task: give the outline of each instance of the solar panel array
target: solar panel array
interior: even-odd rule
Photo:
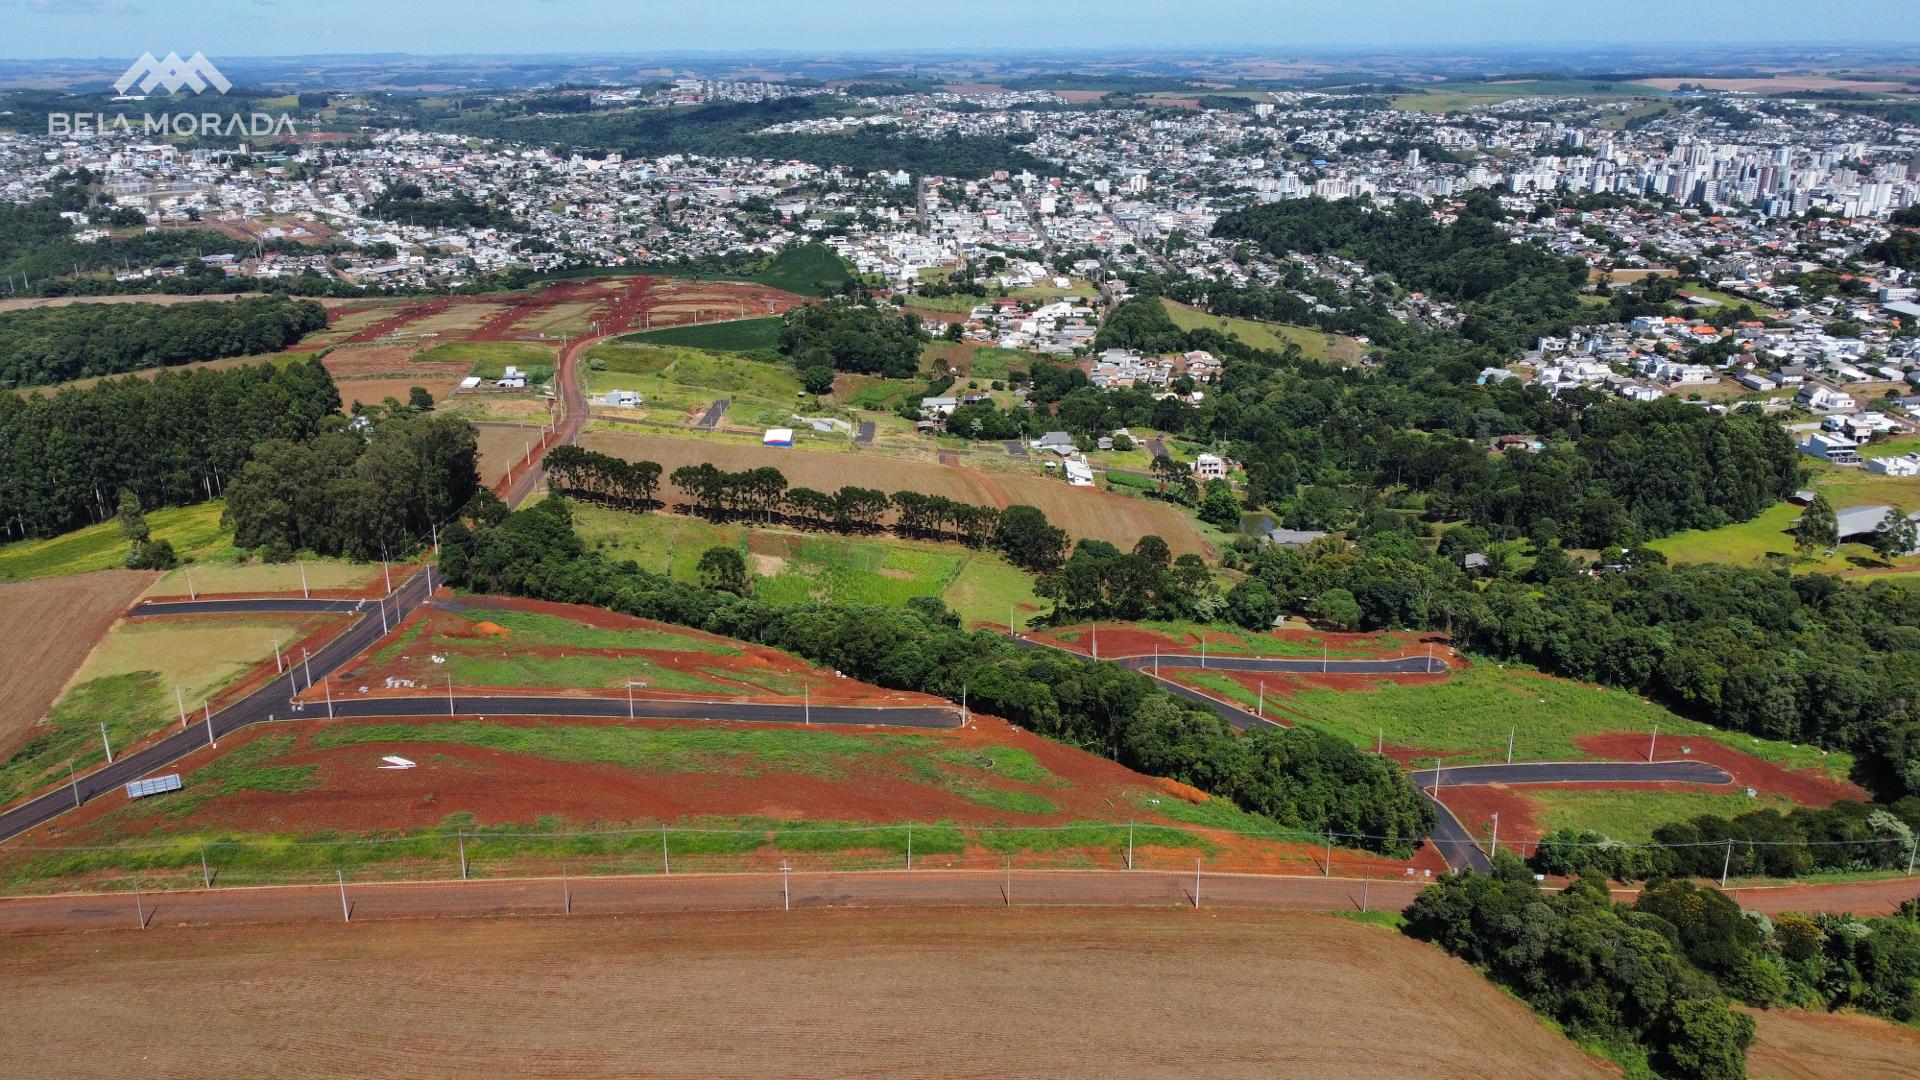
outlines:
[[[179,790],[183,787],[180,774],[169,774],[131,782],[126,785],[126,793],[131,800],[157,794]]]

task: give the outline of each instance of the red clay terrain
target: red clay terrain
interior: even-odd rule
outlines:
[[[1661,741],[1655,751],[1660,760],[1679,759],[1683,745],[1690,752],[1684,757],[1717,765],[1733,775],[1737,785],[1754,787],[1760,793],[1785,795],[1801,806],[1820,807],[1842,800],[1869,801],[1869,794],[1850,781],[1837,780],[1821,772],[1809,770],[1789,770],[1710,739],[1675,739]],[[1646,760],[1649,744],[1647,735],[1620,733],[1581,737],[1575,740],[1580,748],[1601,758],[1615,760]]]

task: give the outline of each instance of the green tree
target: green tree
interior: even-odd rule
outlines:
[[[119,492],[116,518],[124,537],[136,548],[148,542],[150,535],[150,530],[138,496],[132,489],[122,487]]]
[[[1817,552],[1835,548],[1839,541],[1837,519],[1834,509],[1823,495],[1816,494],[1813,500],[1806,506],[1801,517],[1792,530],[1796,545],[1802,556],[1810,558]]]
[[[1890,508],[1873,532],[1871,543],[1874,549],[1884,557],[1891,558],[1907,555],[1920,545],[1920,526],[1899,507],[1895,506]]]
[[[1312,612],[1319,620],[1337,628],[1348,629],[1360,624],[1364,614],[1352,592],[1343,588],[1333,588],[1322,592],[1312,604]]]
[[[836,373],[830,365],[816,364],[801,369],[800,375],[803,386],[807,393],[818,396],[826,395],[832,391]]]
[[[430,392],[421,386],[414,386],[409,389],[408,406],[417,412],[427,412],[433,410],[435,406],[435,400]]]
[[[737,548],[730,546],[715,546],[707,549],[700,558],[696,568],[702,588],[724,591],[743,596],[747,594],[750,586],[744,557]]]

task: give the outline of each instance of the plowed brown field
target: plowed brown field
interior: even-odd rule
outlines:
[[[1909,1080],[1920,1071],[1920,1031],[1873,1017],[1788,1010],[1757,1012],[1757,1037],[1749,1052],[1749,1075],[1756,1080]]]
[[[585,447],[631,460],[651,460],[661,464],[666,475],[682,466],[710,462],[720,469],[735,471],[764,466],[778,467],[792,485],[831,491],[850,483],[888,491],[913,490],[975,504],[1000,506],[1027,504],[1041,508],[1051,522],[1075,538],[1092,537],[1130,548],[1143,534],[1161,535],[1175,554],[1207,552],[1206,542],[1181,514],[1168,504],[1088,489],[1078,489],[1044,476],[1014,472],[990,472],[965,466],[869,455],[770,448],[752,444],[634,434],[593,432],[583,437]],[[664,484],[663,497],[677,501],[681,494],[670,484]]]
[[[160,577],[158,573],[113,570],[32,582],[0,584],[0,669],[6,672],[7,693],[0,695],[0,759],[28,739],[32,727],[42,719],[74,672],[127,607]],[[59,627],[58,633],[48,632],[48,627]]]
[[[226,1075],[349,1075],[369,1077],[606,1076],[973,1076],[1451,1077],[1606,1077],[1618,1073],[1586,1056],[1456,959],[1382,929],[1322,915],[1210,911],[844,911],[311,926],[75,935],[11,942],[0,954],[0,976],[13,991],[7,1071],[23,1076]]]

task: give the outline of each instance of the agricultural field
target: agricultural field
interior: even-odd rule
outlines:
[[[1885,559],[1863,543],[1844,543],[1835,551],[1802,558],[1789,531],[1803,512],[1800,506],[1784,501],[1771,506],[1751,520],[1714,529],[1679,532],[1647,544],[1674,562],[1715,562],[1746,566],[1780,567],[1797,572],[1824,572],[1865,579],[1890,571],[1920,571],[1920,557]],[[1911,511],[1920,508],[1920,479],[1894,477],[1833,465],[1804,456],[1800,461],[1810,474],[1809,487],[1825,496],[1837,512],[1858,505],[1892,505]],[[1920,441],[1908,439],[1877,443],[1863,450],[1863,457],[1895,456],[1920,448]]]
[[[315,595],[358,592],[382,580],[380,563],[353,563],[341,559],[316,558],[284,563],[270,563],[248,559],[215,559],[166,571],[143,595],[149,597],[219,594],[259,595],[275,593],[300,594],[303,581],[307,590]]]
[[[791,484],[831,491],[850,483],[888,491],[913,490],[982,505],[1005,506],[1024,503],[1036,506],[1072,537],[1095,537],[1129,548],[1143,535],[1160,534],[1174,553],[1205,553],[1208,546],[1187,517],[1171,504],[1094,490],[1076,489],[1037,473],[987,470],[901,458],[852,459],[841,453],[773,448],[753,444],[591,431],[582,440],[587,448],[632,460],[655,460],[669,474],[679,466],[709,462],[722,469],[739,470],[768,465],[780,468]],[[662,496],[676,499],[679,494],[666,484]]]
[[[1294,325],[1208,314],[1194,307],[1163,298],[1163,303],[1175,324],[1184,330],[1213,329],[1236,337],[1253,348],[1280,351],[1290,344],[1297,345],[1307,358],[1347,365],[1359,364],[1366,348],[1353,338]]]
[[[271,675],[275,645],[288,654],[334,622],[331,617],[310,615],[225,615],[164,617],[121,621],[105,634],[73,675],[41,726],[31,729],[31,739],[0,766],[0,804],[8,803],[65,777],[69,759],[82,770],[104,759],[100,725],[119,752],[177,723],[181,700],[191,709],[222,693],[265,664]]]
[[[295,360],[304,360],[312,355],[311,351],[301,351],[317,340],[312,336],[285,352],[238,356],[157,367],[111,375],[92,376],[50,385],[16,388],[11,392],[23,397],[34,394],[41,394],[50,397],[63,390],[88,388],[104,380],[133,378],[150,380],[160,373],[193,370],[216,371],[261,364],[282,365]],[[196,296],[191,299],[204,299]]]
[[[127,541],[117,522],[112,520],[47,539],[24,540],[0,546],[0,582],[32,580],[122,567],[127,551]],[[228,549],[232,534],[220,524],[225,503],[216,500],[185,507],[171,507],[149,510],[146,515],[153,540],[168,540],[182,560],[206,558]]]
[[[0,974],[17,992],[16,1027],[36,1033],[12,1052],[22,1074],[123,1074],[146,1061],[189,1061],[206,1074],[244,1073],[298,1045],[304,1067],[334,1076],[466,1078],[498,1071],[502,1060],[560,1062],[574,1076],[690,1075],[762,1076],[794,1067],[816,1075],[974,1076],[984,1072],[1070,1076],[1159,1077],[1202,1063],[1216,1077],[1308,1075],[1335,1080],[1386,1075],[1495,1075],[1588,1080],[1614,1075],[1458,960],[1379,927],[1333,916],[1287,913],[1035,910],[926,913],[866,910],[603,919],[528,919],[204,930],[189,934],[56,935],[0,956]],[[1190,1010],[1193,1001],[1266,1001],[1286,1010],[1287,1024],[1251,1024]],[[1099,1010],[1006,1007],[1009,986],[1041,1001],[1102,1003]],[[156,1011],[127,985],[168,985],[171,1006]],[[611,1018],[646,1016],[644,1038]],[[805,1000],[806,1021],[796,1023],[790,1002]]]
[[[596,415],[627,420],[643,420],[674,425],[696,424],[715,400],[728,399],[727,420],[762,428],[769,426],[793,426],[793,415],[806,399],[796,374],[787,366],[686,346],[611,343],[597,345],[588,350],[584,384],[590,399],[614,390],[638,391],[644,403],[640,408],[598,407]],[[809,403],[804,410],[811,414],[821,412]]]
[[[419,363],[442,365],[460,369],[463,375],[477,376],[489,381],[501,378],[507,366],[514,366],[527,374],[529,385],[537,385],[551,379],[558,355],[557,347],[537,343],[506,341],[446,342],[423,351],[416,358]]]
[[[1912,1075],[1914,1063],[1920,1060],[1920,1030],[1871,1016],[1790,1009],[1773,1009],[1756,1012],[1757,1035],[1748,1055],[1749,1075],[1755,1080],[1901,1080]]]
[[[619,341],[625,343],[665,345],[723,351],[748,351],[774,348],[778,345],[781,320],[775,317],[742,319],[640,332],[622,336]]]
[[[88,655],[128,607],[158,575],[148,572],[108,570],[50,580],[0,585],[0,626],[6,627],[0,663],[8,673],[8,692],[0,698],[0,755],[10,755],[27,739]],[[46,632],[57,625],[59,633]]]
[[[1037,613],[1043,605],[1033,592],[1032,578],[994,553],[952,544],[927,543],[883,537],[857,538],[711,523],[688,515],[634,514],[583,505],[575,508],[576,529],[590,547],[613,559],[633,559],[645,569],[690,582],[696,581],[699,556],[713,546],[736,546],[747,556],[749,569],[757,575],[756,595],[783,604],[814,599],[839,603],[902,604],[912,596],[939,596],[967,623],[1003,624],[1010,609]]]
[[[343,411],[351,412],[354,401],[369,405],[379,404],[388,396],[405,403],[412,386],[423,387],[438,400],[447,397],[467,373],[467,363],[427,360],[421,349],[414,345],[341,345],[331,350],[321,362],[338,385]]]

